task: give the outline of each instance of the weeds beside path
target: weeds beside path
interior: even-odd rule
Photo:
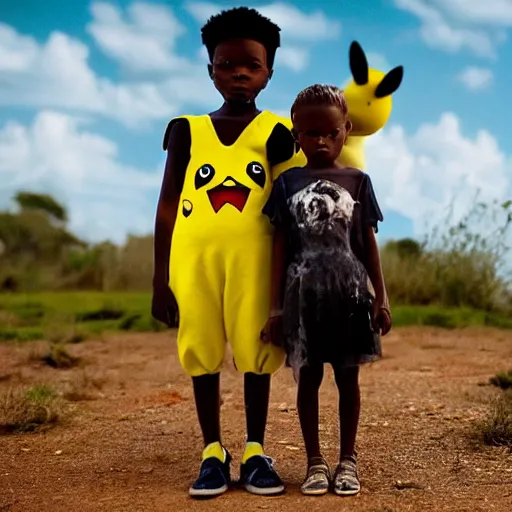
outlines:
[[[233,491],[213,503],[189,502],[186,489],[197,473],[201,442],[189,380],[182,372],[177,361],[174,341],[169,333],[112,335],[104,340],[88,341],[69,346],[70,353],[83,363],[70,369],[56,369],[27,357],[28,345],[0,344],[0,391],[38,381],[59,391],[67,401],[73,400],[75,415],[43,433],[0,435],[0,509],[28,512],[81,510],[90,511],[225,510],[311,512],[327,510],[396,511],[424,510],[447,511],[509,511],[512,498],[512,458],[508,448],[487,446],[474,437],[476,425],[489,415],[489,402],[505,392],[489,383],[489,378],[507,369],[502,366],[512,359],[512,332],[487,329],[453,330],[426,328],[397,328],[384,342],[385,358],[362,372],[363,407],[359,439],[359,457],[363,491],[358,498],[344,500],[331,496],[311,500],[301,496],[297,488],[304,475],[304,458],[297,416],[294,406],[295,385],[289,373],[283,369],[274,379],[266,451],[277,460],[277,467],[289,486],[286,496],[268,500]],[[240,376],[234,371],[228,359],[222,381],[224,441],[234,456],[233,472],[236,477],[243,441],[244,410]],[[330,371],[321,392],[321,439],[328,461],[335,463],[338,434],[336,419],[337,398]],[[82,385],[88,392],[76,393]]]

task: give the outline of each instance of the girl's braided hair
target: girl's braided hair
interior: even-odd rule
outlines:
[[[301,91],[297,96],[291,108],[291,117],[293,118],[295,112],[300,108],[306,106],[337,106],[341,111],[344,117],[348,120],[348,105],[343,90],[334,85],[314,84]]]

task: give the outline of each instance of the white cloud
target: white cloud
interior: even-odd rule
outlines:
[[[479,0],[434,0],[436,4],[443,8],[455,18],[464,21],[476,24],[487,24],[506,27],[512,27],[512,2],[509,0],[489,0],[485,1]]]
[[[318,9],[310,13],[303,12],[296,6],[282,2],[275,2],[270,4],[254,6],[261,14],[269,18],[281,28],[284,36],[290,39],[302,41],[312,41],[337,39],[341,32],[341,25],[339,21],[330,20],[325,13]],[[227,8],[212,2],[199,2],[191,1],[186,3],[186,8],[191,15],[200,23],[205,23],[210,16],[218,13]]]
[[[489,69],[471,66],[469,66],[458,75],[458,80],[464,84],[469,90],[476,91],[481,91],[487,89],[492,85],[494,78],[493,72]]]
[[[297,47],[288,46],[284,48],[280,48],[276,55],[276,65],[281,65],[290,69],[297,72],[304,70],[307,66],[309,59],[309,53],[305,49]]]
[[[29,126],[12,120],[0,128],[0,208],[6,207],[10,198],[21,189],[51,193],[69,207],[72,229],[85,238],[96,241],[108,238],[121,243],[127,233],[145,234],[152,232],[155,207],[163,169],[163,157],[157,169],[138,169],[123,162],[115,143],[91,131],[85,120],[51,111],[42,111]],[[446,207],[455,199],[454,220],[461,218],[471,207],[476,191],[480,190],[482,200],[506,200],[512,195],[512,157],[504,154],[491,134],[483,129],[471,138],[463,134],[457,116],[445,112],[436,123],[421,125],[415,133],[409,134],[400,126],[390,126],[367,140],[367,171],[373,180],[381,206],[386,210],[392,210],[412,220],[416,236],[424,233],[426,219],[434,223],[444,217]]]
[[[177,19],[172,10],[162,5],[139,2],[131,4],[127,9],[126,15],[117,7],[109,3],[103,2],[94,2],[91,6],[93,21],[88,25],[87,29],[103,52],[110,57],[120,62],[128,69],[141,72],[153,71],[168,72],[174,70],[182,70],[184,66],[190,66],[190,62],[176,55],[175,50],[176,40],[186,32],[185,28]]]
[[[21,189],[50,193],[69,208],[71,230],[89,240],[98,241],[108,238],[121,243],[127,233],[146,234],[151,231],[158,190],[160,186],[163,167],[144,171],[121,163],[116,143],[86,130],[84,120],[47,110],[38,113],[32,124],[27,126],[12,120],[0,128],[0,207],[5,208],[14,194]]]
[[[506,0],[488,0],[482,3],[478,0],[435,0],[435,6],[427,0],[394,0],[395,7],[413,14],[421,20],[420,35],[428,46],[435,48],[439,48],[451,53],[455,53],[465,49],[480,57],[492,58],[496,57],[496,48],[507,39],[505,28],[512,28],[512,19],[509,12],[511,8],[507,6],[512,4]],[[487,14],[480,16],[485,10]]]
[[[366,55],[369,67],[379,70],[383,72],[389,72],[392,68],[389,62],[384,55],[376,52],[367,52]]]
[[[45,108],[63,108],[99,114],[121,121],[132,127],[140,126],[149,121],[170,119],[185,104],[204,105],[210,107],[217,97],[208,82],[208,77],[202,64],[191,65],[183,70],[158,79],[116,83],[108,79],[97,76],[89,65],[89,48],[81,42],[61,32],[52,32],[46,42],[41,44],[31,37],[20,34],[13,28],[0,22],[0,105]]]
[[[277,51],[276,65],[286,67],[295,72],[304,71],[309,61],[310,47],[314,42],[337,39],[341,32],[341,25],[339,21],[330,20],[320,9],[310,13],[303,12],[296,6],[281,2],[275,2],[270,4],[254,6],[260,13],[275,22],[282,30],[283,46]],[[189,1],[184,6],[196,21],[202,24],[211,16],[227,8],[212,2],[199,2]]]
[[[481,199],[487,201],[509,199],[512,192],[512,156],[504,154],[494,137],[487,130],[481,130],[473,137],[467,137],[461,132],[460,121],[454,113],[444,113],[436,124],[422,124],[414,134],[407,134],[401,125],[389,127],[369,138],[367,144],[367,169],[374,182],[382,207],[397,212],[413,221],[415,234],[423,233],[426,218],[435,223],[443,218],[445,211],[455,197],[454,220],[459,219],[469,211],[477,191],[481,194]]]

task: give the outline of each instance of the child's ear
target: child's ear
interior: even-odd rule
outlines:
[[[208,73],[211,80],[212,78],[212,81],[214,77],[213,74],[213,68],[212,64],[208,64],[207,69],[208,67]]]
[[[297,154],[300,150],[301,149],[300,146],[298,139],[298,135],[294,127],[291,131],[294,141],[295,147],[295,151]]]
[[[345,144],[349,135],[351,131],[353,126],[351,121],[350,120],[346,120],[348,121],[345,124],[345,132],[344,137],[343,144]]]

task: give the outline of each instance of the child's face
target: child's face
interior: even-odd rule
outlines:
[[[271,75],[267,62],[267,53],[265,47],[257,41],[246,39],[233,39],[220,44],[216,47],[212,64],[209,68],[210,75],[216,87],[226,102],[235,103],[245,103],[254,101],[257,96],[265,87]]]
[[[293,118],[294,131],[300,146],[304,153],[308,161],[308,165],[316,167],[325,167],[332,166],[341,152],[341,151],[351,127],[350,122],[344,116],[340,108],[336,106],[312,106],[301,107],[295,111]]]

